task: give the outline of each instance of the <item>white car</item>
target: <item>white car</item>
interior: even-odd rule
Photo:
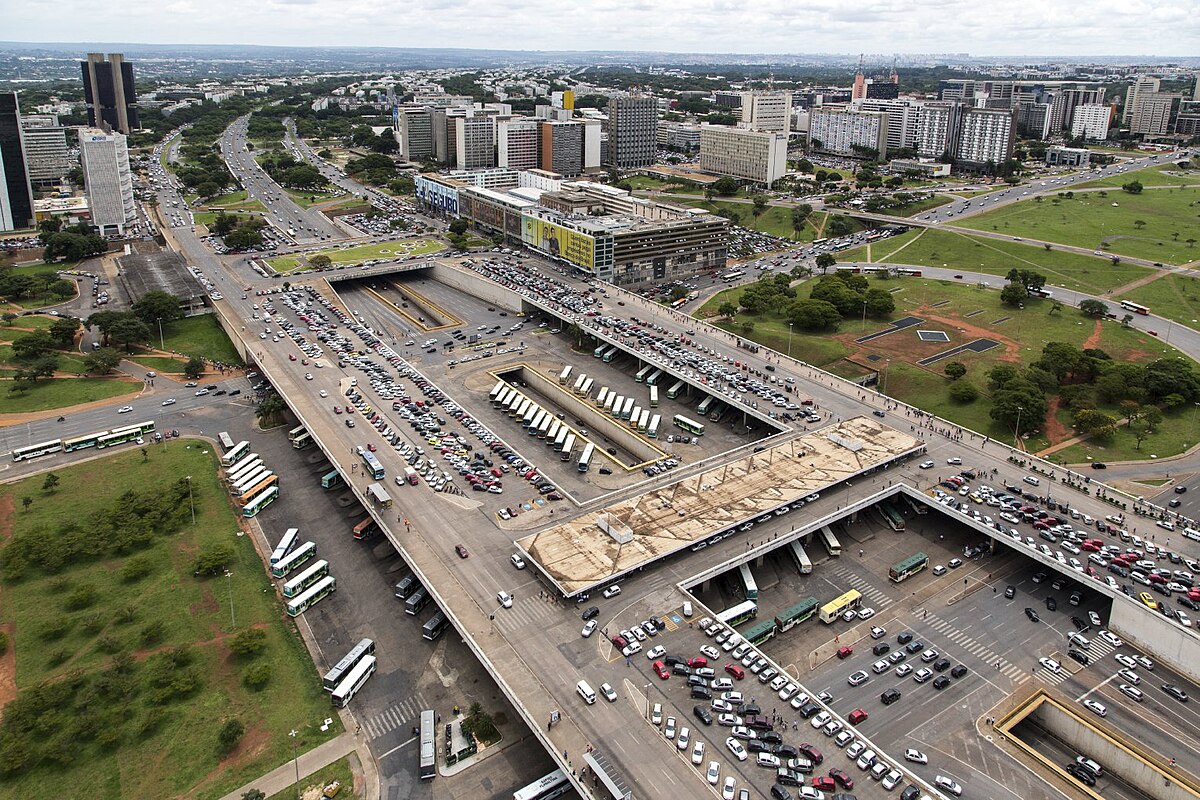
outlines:
[[[1083,701],[1083,705],[1094,713],[1101,717],[1105,717],[1107,714],[1107,709],[1105,705],[1093,699],[1089,698]]]
[[[587,622],[583,627],[581,632],[582,638],[589,638],[595,631],[598,626],[597,620],[594,619]]]
[[[1139,666],[1137,661],[1131,656],[1121,653],[1115,653],[1114,657],[1118,662],[1131,669],[1134,669]]]
[[[717,785],[720,779],[720,763],[714,760],[709,763],[706,773],[706,780],[713,786]]]
[[[1061,664],[1053,659],[1043,657],[1039,659],[1039,664],[1052,673],[1056,674],[1060,674],[1062,670]]]
[[[716,660],[720,658],[720,651],[709,645],[705,645],[700,648],[700,652],[705,656],[711,660]]]
[[[1104,639],[1114,647],[1119,647],[1123,645],[1123,640],[1107,629],[1102,629],[1098,632],[1098,636]]]
[[[778,768],[781,764],[779,757],[773,754],[764,752],[759,752],[757,755],[756,762],[757,766],[774,769]]]
[[[654,703],[651,714],[651,721],[654,726],[657,727],[661,725],[663,720],[663,712],[661,703]]]
[[[951,457],[946,460],[947,465],[962,465],[962,460],[958,457]]]
[[[162,406],[168,406],[173,405],[177,402],[175,398],[168,398],[162,402]]]
[[[939,774],[935,778],[935,784],[938,788],[956,796],[961,796],[963,789],[957,782],[950,778]]]
[[[1128,684],[1119,684],[1119,690],[1124,694],[1137,702],[1142,702],[1144,697],[1142,691],[1133,686]]]
[[[821,729],[831,719],[831,715],[828,712],[822,711],[813,717],[810,723],[814,729]]]
[[[508,592],[501,590],[497,595],[497,601],[505,608],[511,608],[513,603],[513,598]]]
[[[128,405],[118,408],[117,413],[120,414],[129,413],[133,411],[133,407]]]
[[[604,590],[603,595],[604,599],[609,599],[618,595],[622,592],[620,586],[614,585]]]
[[[683,751],[688,749],[690,742],[690,729],[687,727],[681,727],[676,738],[676,743],[677,749]]]
[[[664,729],[664,736],[668,739],[674,739],[676,734],[676,718],[672,716],[667,717]]]
[[[919,469],[929,469],[935,467],[935,462],[932,460],[926,460],[919,465]]]
[[[622,654],[627,657],[642,651],[640,643],[636,641],[632,641],[622,650]]]
[[[654,660],[659,658],[664,655],[665,655],[666,651],[664,647],[660,645],[661,646],[656,646],[647,651],[646,656],[648,660]]]
[[[910,762],[920,764],[928,764],[928,757],[919,750],[909,748],[904,751],[904,759]]]
[[[726,738],[726,746],[735,757],[740,761],[745,761],[748,757],[745,747],[736,739],[732,737]]]
[[[319,396],[323,398],[324,398],[328,397],[328,393],[325,389],[321,389],[319,392]]]
[[[734,777],[730,776],[727,776],[724,781],[722,789],[722,800],[734,800],[735,796],[736,783]]]
[[[600,692],[608,702],[617,702],[618,697],[614,689],[609,683],[605,682],[600,685]]]
[[[876,614],[876,610],[871,607],[867,607],[869,608],[864,608],[858,611],[857,615],[859,620],[866,620],[872,617]]]
[[[691,756],[691,760],[693,764],[698,766],[703,762],[705,749],[705,742],[697,742],[694,746]]]

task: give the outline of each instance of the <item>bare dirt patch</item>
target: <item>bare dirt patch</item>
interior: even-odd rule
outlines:
[[[1094,321],[1094,328],[1092,333],[1084,341],[1081,346],[1081,349],[1095,349],[1100,346],[1100,342],[1102,330],[1101,320],[1098,319]]]

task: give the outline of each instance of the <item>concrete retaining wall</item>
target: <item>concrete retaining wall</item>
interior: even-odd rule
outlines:
[[[498,284],[479,277],[474,274],[447,264],[431,262],[430,273],[434,279],[453,288],[471,295],[491,304],[512,312],[522,311],[521,297]]]
[[[1166,661],[1193,681],[1200,681],[1200,639],[1194,632],[1166,619],[1157,613],[1149,612],[1138,604],[1117,598],[1113,601],[1109,624],[1112,631],[1161,660]],[[1172,599],[1155,595],[1156,601],[1171,603]]]

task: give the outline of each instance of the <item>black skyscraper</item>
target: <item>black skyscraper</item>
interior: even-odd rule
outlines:
[[[32,227],[34,219],[32,193],[28,177],[22,140],[18,100],[15,92],[2,92],[0,96],[0,231]]]
[[[132,66],[124,61],[122,54],[110,54],[106,62],[102,53],[90,53],[86,61],[80,61],[89,122],[94,127],[107,128],[127,135],[140,126],[136,104],[136,94]]]

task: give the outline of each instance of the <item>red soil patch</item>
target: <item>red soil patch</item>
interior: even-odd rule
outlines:
[[[271,736],[269,732],[258,726],[252,726],[246,730],[245,734],[237,746],[230,754],[223,758],[215,768],[195,785],[189,789],[187,794],[178,797],[194,797],[202,793],[205,788],[221,777],[227,772],[241,763],[253,760],[263,753],[267,749]]]
[[[8,645],[6,653],[0,659],[0,709],[17,696],[17,688],[15,678],[15,626],[11,624],[0,625],[0,629],[8,638]]]
[[[1067,440],[1075,435],[1074,431],[1066,427],[1058,420],[1057,415],[1059,408],[1059,397],[1055,395],[1048,398],[1048,410],[1044,421],[1043,430],[1051,445]]]
[[[0,496],[0,542],[6,542],[12,536],[13,523],[15,511],[15,507],[13,499],[11,495]]]
[[[1102,329],[1101,320],[1097,319],[1094,323],[1094,328],[1092,334],[1087,337],[1081,345],[1081,349],[1094,349],[1099,348]]]

